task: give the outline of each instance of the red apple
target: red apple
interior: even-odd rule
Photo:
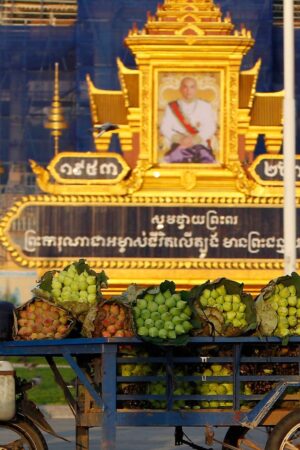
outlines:
[[[115,325],[118,330],[120,330],[124,328],[124,322],[123,320],[120,320],[116,321]]]
[[[19,319],[18,321],[18,325],[21,327],[25,326],[26,328],[27,324],[27,319]]]
[[[120,312],[120,310],[119,305],[115,304],[112,304],[110,308],[111,315],[112,314],[116,316],[118,316]]]
[[[20,317],[25,319],[26,317],[27,319],[27,311],[25,310],[21,310],[19,313],[19,315]]]
[[[109,325],[107,328],[107,330],[110,334],[111,332],[111,335],[114,335],[116,332],[117,331],[115,326],[113,325]]]
[[[111,337],[111,333],[108,331],[103,331],[102,334],[103,337]]]
[[[123,330],[118,330],[114,335],[114,337],[125,337],[125,331]]]
[[[42,309],[46,311],[50,309],[51,305],[46,302],[42,302],[42,306],[41,304]]]

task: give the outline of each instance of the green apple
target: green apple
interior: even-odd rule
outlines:
[[[208,299],[203,296],[201,296],[199,300],[201,305],[204,307],[206,307],[208,303]]]
[[[227,312],[226,316],[229,321],[231,321],[235,318],[236,314],[236,312],[232,311],[228,311],[230,312]]]
[[[147,308],[147,302],[143,299],[138,299],[137,302],[137,306],[142,310]]]
[[[90,303],[95,302],[96,300],[96,294],[89,293],[87,298]]]
[[[164,304],[165,302],[165,298],[161,292],[159,293],[155,296],[155,299],[156,303],[160,304]]]
[[[283,305],[283,307],[287,307],[288,306],[288,302],[287,298],[280,298],[278,302],[278,305],[282,307]]]
[[[292,306],[288,308],[288,312],[289,316],[295,316],[297,312],[297,309],[294,307]]]
[[[151,312],[151,319],[155,321],[159,320],[161,316],[159,312],[155,311],[156,312]]]
[[[288,305],[291,306],[296,306],[297,304],[297,297],[295,296],[290,296],[288,299]]]
[[[202,296],[200,297],[203,297],[207,299],[210,298],[211,294],[211,291],[208,289],[204,289],[203,293],[202,291]]]
[[[96,285],[96,277],[94,276],[88,276],[87,278],[86,276],[86,281],[88,285]]]
[[[62,286],[62,283],[56,278],[54,278],[52,282],[52,288],[55,289],[61,290]]]
[[[287,316],[288,314],[288,308],[284,306],[280,306],[278,309],[278,311],[277,311],[279,316]]]
[[[294,327],[296,326],[298,321],[297,320],[296,316],[289,316],[288,318],[288,322],[289,326]]]
[[[152,337],[158,337],[158,329],[156,327],[152,327],[150,328],[149,329],[149,336]]]
[[[232,302],[235,303],[239,304],[241,303],[241,299],[239,295],[233,295],[232,298]]]
[[[150,318],[148,318],[144,320],[144,325],[148,327],[146,328],[150,328],[153,327],[154,323],[154,321]]]
[[[289,297],[290,293],[289,289],[287,288],[289,287],[286,287],[282,288],[279,292],[280,297],[287,299]]]
[[[146,326],[141,326],[143,327],[138,328],[138,334],[142,336],[147,336],[149,335],[148,328],[144,327]]]
[[[218,290],[213,289],[215,290],[211,290],[210,293],[210,298],[216,299],[219,295],[217,291]]]
[[[89,285],[87,289],[87,292],[90,294],[96,294],[96,285]]]
[[[139,328],[144,327],[144,320],[140,317],[136,319],[136,324],[138,327]]]
[[[235,318],[236,319],[233,319],[232,323],[235,328],[241,328],[241,321]]]
[[[296,296],[296,287],[294,285],[290,285],[289,287],[288,285],[289,292],[291,296]]]
[[[216,289],[216,290],[218,293],[218,294],[223,296],[226,295],[226,289],[224,285],[220,285],[222,286],[218,286]]]
[[[232,304],[228,302],[224,302],[223,306],[223,310],[226,312],[228,312],[232,310]]]
[[[148,308],[150,312],[154,312],[158,310],[158,306],[159,307],[157,303],[153,301],[151,301],[150,303],[149,301]]]

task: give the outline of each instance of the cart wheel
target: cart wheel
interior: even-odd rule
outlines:
[[[294,448],[299,450],[300,446],[300,409],[296,409],[290,413],[278,422],[271,433],[268,440],[266,444],[265,450],[286,450]]]
[[[15,450],[47,450],[48,448],[47,444],[42,434],[36,426],[28,418],[18,416],[11,421],[5,422],[6,421],[0,422],[0,449]]]

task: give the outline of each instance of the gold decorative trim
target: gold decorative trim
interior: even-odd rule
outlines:
[[[53,158],[51,162],[47,167],[47,169],[57,183],[62,183],[70,185],[73,184],[102,184],[106,185],[111,184],[116,184],[120,182],[128,173],[130,169],[128,165],[121,155],[111,152],[91,153],[93,152],[61,152]],[[117,160],[121,166],[122,170],[116,178],[112,179],[91,179],[85,178],[77,179],[79,178],[70,179],[62,178],[57,171],[55,167],[62,158],[69,158],[75,157],[78,158],[87,158],[96,160],[100,160],[106,157],[109,158],[113,158]],[[33,170],[38,165],[33,161],[31,161],[31,166]]]
[[[35,175],[37,176],[36,181],[39,188],[44,192],[54,195],[60,195],[64,196],[73,195],[78,195],[79,187],[82,195],[98,195],[105,191],[109,195],[124,195],[128,193],[126,186],[131,178],[125,182],[124,180],[116,184],[104,184],[106,183],[98,184],[60,184],[53,181],[49,171],[36,163],[34,160],[30,160],[31,167]]]
[[[196,25],[192,23],[190,23],[180,29],[175,31],[175,34],[179,36],[186,36],[186,40],[187,40],[193,36],[197,36],[196,37],[192,43],[197,42],[197,37],[199,36],[203,36],[206,34],[204,30],[200,28]]]
[[[256,186],[255,182],[247,177],[247,176],[241,165],[241,163],[237,161],[237,162],[230,163],[227,165],[228,169],[232,171],[236,176],[236,186],[238,190],[239,191],[247,195],[248,196],[252,194]]]
[[[130,204],[135,206],[147,204],[148,205],[160,205],[164,204],[171,205],[200,205],[207,206],[219,204],[220,206],[227,205],[240,205],[245,206],[254,205],[263,207],[265,205],[277,206],[283,204],[283,191],[281,197],[273,196],[266,198],[260,198],[255,196],[243,197],[228,197],[224,195],[214,196],[183,196],[177,195],[171,196],[168,194],[164,195],[160,194],[149,196],[144,196],[142,192],[133,196],[129,195],[125,197],[116,195],[106,194],[98,194],[92,195],[78,194],[78,185],[76,195],[45,194],[24,196],[13,205],[7,212],[4,217],[17,207],[29,202],[46,203],[53,203],[62,204],[66,203],[79,204],[106,204],[113,205]],[[296,199],[296,203],[300,205],[300,194]]]
[[[263,186],[274,186],[283,187],[283,180],[281,181],[273,180],[275,181],[269,180],[264,180],[260,178],[255,169],[259,164],[262,160],[276,160],[284,162],[283,161],[283,155],[273,154],[262,154],[255,158],[254,162],[252,164],[249,168],[248,170],[251,176],[252,176],[256,183]],[[300,160],[300,156],[296,154],[295,158],[298,162]],[[296,186],[300,186],[300,181],[296,181]]]
[[[181,183],[183,187],[187,190],[191,190],[196,186],[197,178],[196,174],[193,172],[189,170],[185,170],[187,171],[183,171],[181,178]]]

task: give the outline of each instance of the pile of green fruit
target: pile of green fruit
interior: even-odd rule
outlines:
[[[243,285],[231,280],[223,278],[214,282],[208,282],[202,285],[194,287],[190,292],[190,296],[194,310],[195,316],[198,320],[198,330],[195,323],[194,335],[225,335],[229,336],[240,335],[249,330],[256,328],[256,317],[254,303],[252,296],[243,292]]]
[[[197,409],[200,405],[203,408],[217,408],[221,407],[226,408],[231,408],[233,403],[229,400],[223,400],[221,401],[216,398],[219,396],[233,396],[233,383],[228,381],[222,382],[211,381],[211,382],[207,380],[197,383],[196,388],[196,393],[199,395],[208,396],[212,396],[212,400],[205,400],[201,401],[199,405],[194,406],[193,409]],[[232,375],[232,368],[227,365],[216,364],[212,364],[201,372],[195,372],[194,375],[205,377],[227,377]]]
[[[96,303],[97,299],[101,299],[101,293],[100,288],[106,286],[107,278],[103,271],[99,274],[92,270],[85,260],[81,259],[71,264],[60,271],[50,271],[45,273],[39,282],[37,287],[33,292],[43,298],[51,300],[56,304],[62,306],[76,317],[83,320],[83,317],[87,312],[90,306]]]
[[[138,336],[165,339],[175,339],[179,336],[188,333],[192,328],[190,320],[192,313],[191,309],[187,302],[181,298],[181,294],[177,293],[173,293],[168,289],[162,292],[160,289],[147,290],[144,295],[137,299],[133,310]]]
[[[54,275],[51,284],[51,293],[53,297],[58,303],[62,303],[65,301],[70,301],[87,302],[91,304],[95,303],[97,296],[97,279],[95,275],[91,275],[85,270],[79,274],[74,264],[71,264],[68,268]]]
[[[178,396],[182,396],[193,395],[194,391],[192,383],[185,381],[180,381],[175,378],[180,376],[180,377],[185,375],[184,371],[177,369],[179,370],[175,370],[174,377],[174,389],[172,393],[174,397]],[[166,384],[163,380],[162,382],[150,383],[149,382],[147,391],[148,395],[152,395],[163,396],[166,398],[167,392],[166,388]],[[153,409],[166,409],[167,405],[167,401],[164,399],[154,399],[149,401]],[[185,399],[181,399],[179,400],[174,400],[172,408],[173,410],[184,409],[189,408]],[[165,370],[160,370],[157,375],[165,376]]]
[[[225,324],[232,324],[233,327],[242,329],[247,326],[247,322],[245,316],[246,305],[242,301],[240,294],[229,294],[226,289],[224,285],[222,285],[211,290],[209,289],[205,289],[199,299],[199,303],[204,311],[207,307],[216,308],[220,312],[222,317]]]
[[[275,294],[271,297],[272,305],[271,303],[272,308],[276,311],[278,317],[278,321],[277,326],[273,334],[282,337],[293,334],[294,335],[300,335],[300,298],[297,298],[296,291],[296,287],[292,285],[286,287],[281,284],[275,285]]]
[[[256,310],[259,329],[262,335],[274,335],[284,338],[293,335],[300,335],[300,278],[298,274],[292,273],[293,275],[281,277],[270,282],[261,292],[256,301]]]

